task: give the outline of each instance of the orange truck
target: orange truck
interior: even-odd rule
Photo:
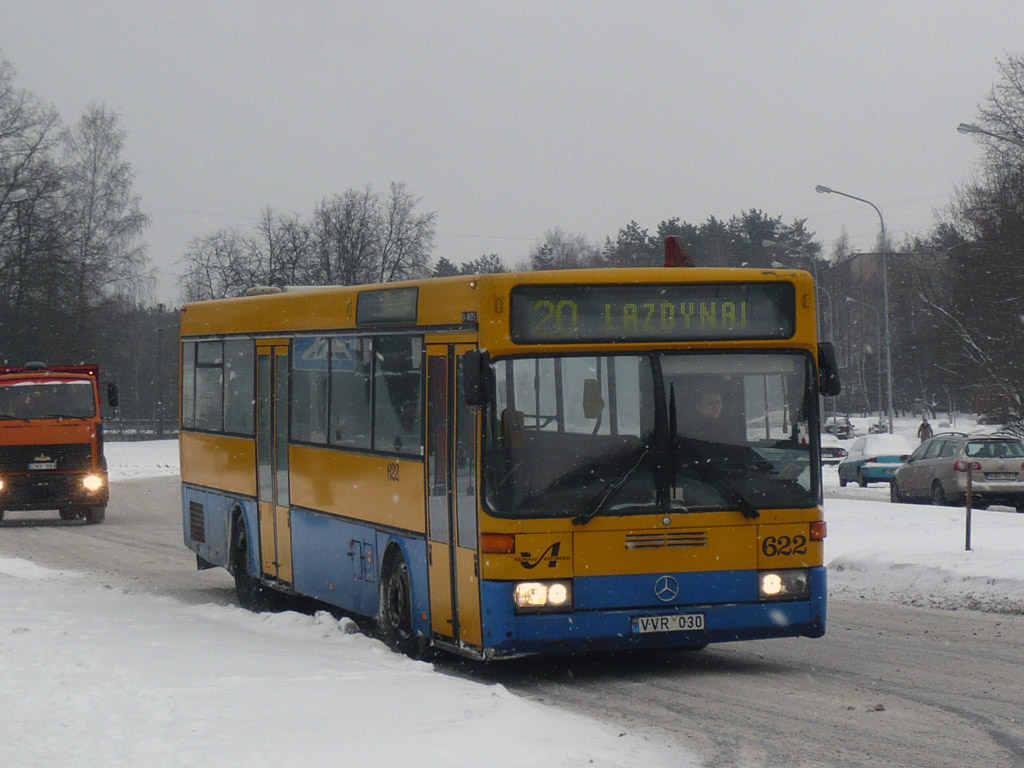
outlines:
[[[0,366],[0,520],[7,510],[58,510],[62,520],[83,519],[92,524],[103,522],[109,494],[99,396],[99,366],[94,364],[50,366],[40,363],[29,363],[22,367]],[[107,384],[107,401],[112,406],[117,406],[118,394],[116,384]]]

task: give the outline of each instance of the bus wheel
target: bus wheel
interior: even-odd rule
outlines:
[[[399,556],[391,559],[382,578],[378,624],[382,638],[387,645],[394,650],[416,659],[424,658],[427,650],[426,638],[414,632],[412,625],[412,615],[411,592],[408,570],[405,560]]]
[[[105,505],[97,505],[83,509],[83,516],[88,524],[101,524],[105,519]]]
[[[244,521],[240,518],[235,522],[231,552],[231,558],[237,598],[241,607],[254,612],[260,612],[272,609],[273,601],[273,592],[261,583],[258,577],[251,575],[248,568],[249,560],[249,547],[247,530]]]

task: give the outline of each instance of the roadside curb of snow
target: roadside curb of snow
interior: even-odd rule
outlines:
[[[828,562],[830,597],[854,597],[875,601],[949,610],[967,609],[1000,614],[1024,615],[1024,585],[1019,580],[957,574],[939,567],[908,563],[890,563],[868,559],[840,557]],[[884,587],[879,584],[879,572],[884,572],[886,576]]]

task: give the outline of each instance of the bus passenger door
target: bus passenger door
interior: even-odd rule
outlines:
[[[292,576],[288,456],[289,412],[289,346],[279,343],[269,343],[257,345],[257,459],[259,527],[262,569],[263,575],[289,585],[292,581]]]
[[[464,344],[429,344],[427,348],[427,464],[428,554],[432,632],[438,637],[460,645],[482,646],[480,615],[476,467],[476,448],[477,414],[466,405],[461,395],[463,354],[474,347]]]

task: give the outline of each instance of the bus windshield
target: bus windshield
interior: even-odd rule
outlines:
[[[796,353],[674,353],[656,352],[642,355],[552,356],[498,360],[494,365],[495,389],[484,419],[484,500],[491,514],[508,518],[571,517],[582,523],[597,515],[740,509],[747,517],[757,517],[759,509],[813,507],[820,497],[820,474],[813,454],[818,417],[812,364],[809,356]]]
[[[58,418],[93,418],[96,414],[93,384],[88,381],[29,381],[0,385],[0,418],[21,419]]]

